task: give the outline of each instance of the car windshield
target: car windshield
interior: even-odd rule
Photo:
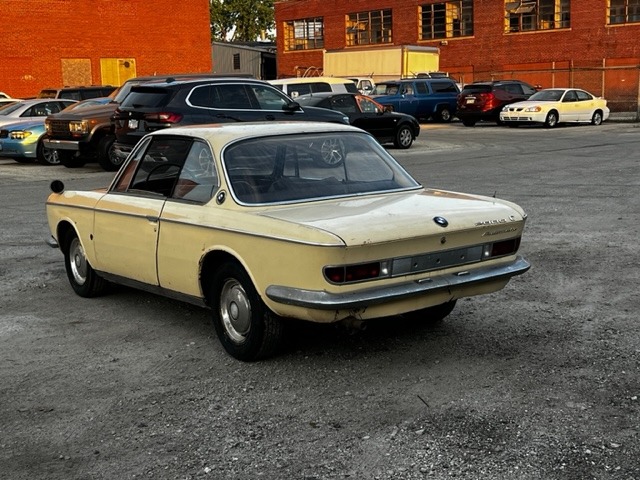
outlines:
[[[355,196],[372,193],[386,192],[416,188],[420,186],[370,135],[354,132],[303,134],[250,139],[234,143],[225,149],[222,156],[225,171],[236,200],[246,204],[293,203],[336,197]]]
[[[21,108],[24,105],[20,102],[15,102],[17,103],[11,103],[5,106],[0,109],[0,115],[8,115]]]
[[[564,90],[551,89],[549,90],[543,90],[536,93],[532,95],[529,99],[531,101],[559,101],[562,97]]]

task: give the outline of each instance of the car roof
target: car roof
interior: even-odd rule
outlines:
[[[199,83],[231,83],[244,83],[263,84],[268,85],[268,82],[250,77],[224,76],[216,76],[212,75],[198,76],[179,76],[173,77],[169,76],[160,78],[156,77],[150,80],[146,80],[132,88],[153,86],[162,87],[168,87],[185,85]]]
[[[76,103],[77,101],[72,99],[58,98],[36,98],[32,99],[19,100],[16,102],[23,106],[29,106],[34,104],[52,102],[67,102]]]
[[[196,125],[185,126],[155,131],[150,135],[183,135],[206,139],[212,145],[219,149],[230,142],[238,140],[276,135],[303,134],[330,132],[346,132],[367,133],[360,129],[349,125],[327,122],[293,121],[272,121],[270,122],[249,122]]]
[[[352,79],[337,77],[320,76],[318,77],[293,77],[282,79],[272,80],[268,83],[275,85],[280,85],[294,83],[311,83],[324,82],[334,84],[353,83]]]

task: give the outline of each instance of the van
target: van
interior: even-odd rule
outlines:
[[[419,120],[431,118],[436,121],[450,122],[457,109],[457,97],[460,91],[456,82],[449,78],[413,78],[378,83],[370,95],[379,103],[385,106],[389,106],[395,111],[411,115]]]
[[[343,78],[333,77],[295,77],[268,81],[273,85],[281,90],[292,98],[302,95],[306,95],[321,92],[348,93],[359,93],[357,86],[352,80]]]
[[[361,94],[368,95],[372,92],[375,86],[375,83],[372,77],[349,77],[349,79],[353,81],[356,85],[356,87]]]

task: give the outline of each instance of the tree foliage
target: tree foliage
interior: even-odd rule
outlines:
[[[269,33],[274,27],[274,11],[273,0],[210,0],[210,20],[212,40],[217,41],[251,42],[260,39],[272,39]]]

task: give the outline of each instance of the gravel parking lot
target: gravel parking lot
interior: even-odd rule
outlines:
[[[347,332],[334,327],[300,324],[290,332],[287,349],[273,360],[244,364],[229,357],[218,343],[206,310],[124,288],[104,297],[88,300],[75,296],[66,279],[61,253],[44,245],[47,230],[44,206],[50,180],[60,178],[72,189],[106,186],[112,176],[93,163],[77,170],[0,160],[0,201],[2,205],[0,239],[0,479],[332,479],[523,479],[527,480],[640,479],[640,255],[640,123],[606,123],[601,126],[508,129],[489,124],[468,128],[454,124],[426,124],[411,150],[389,150],[423,185],[496,196],[520,203],[530,214],[521,250],[533,268],[496,294],[463,300],[446,320],[433,328],[396,318],[371,323],[363,332]]]

